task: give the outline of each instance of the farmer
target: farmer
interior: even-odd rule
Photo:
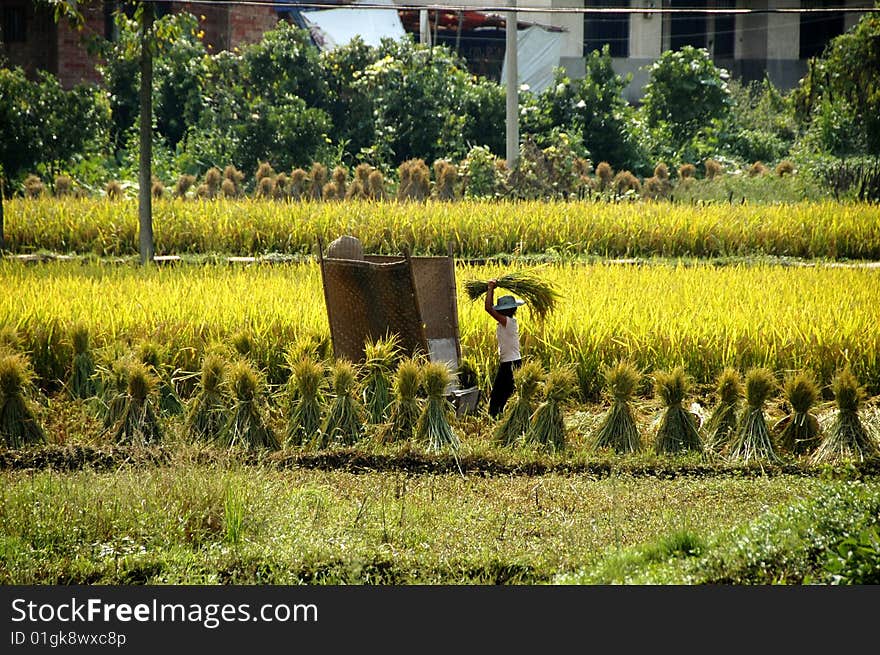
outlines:
[[[513,370],[521,365],[521,359],[518,326],[515,316],[517,308],[526,302],[511,295],[506,295],[499,298],[498,303],[494,304],[494,290],[497,285],[497,279],[490,279],[487,284],[488,289],[485,298],[484,309],[497,321],[496,334],[500,363],[490,394],[489,407],[489,414],[495,419],[503,410],[504,406],[514,390]]]

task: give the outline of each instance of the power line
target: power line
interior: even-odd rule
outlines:
[[[424,10],[438,12],[460,12],[503,13],[582,14],[682,14],[727,15],[865,13],[880,13],[880,7],[876,6],[865,7],[775,8],[758,9],[754,8],[681,8],[661,7],[657,8],[609,7],[541,7],[497,5],[480,6],[474,5],[400,4],[383,4],[367,2],[352,3],[334,2],[297,2],[281,0],[174,0],[177,5],[240,6],[269,7],[280,10],[311,9],[369,9],[411,11]],[[149,3],[158,4],[163,0],[142,0]]]

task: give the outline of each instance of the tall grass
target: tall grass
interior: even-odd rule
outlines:
[[[602,367],[624,357],[646,372],[682,365],[697,385],[713,384],[722,369],[765,366],[774,371],[809,370],[823,387],[847,362],[871,395],[880,390],[880,270],[756,265],[716,265],[683,262],[676,264],[613,265],[609,263],[543,266],[539,273],[564,294],[557,310],[539,322],[526,305],[519,315],[522,352],[548,369],[569,363],[576,367],[581,399],[599,400],[603,386]],[[56,263],[35,268],[7,260],[0,263],[0,287],[17,290],[0,298],[0,325],[14,327],[43,387],[68,371],[73,352],[51,334],[65,334],[69,326],[81,321],[87,328],[97,361],[115,347],[125,348],[147,338],[167,346],[167,367],[196,373],[206,348],[214,341],[226,342],[245,326],[252,337],[250,357],[264,372],[270,386],[286,382],[289,375],[285,354],[291,344],[326,339],[329,332],[317,264],[264,265],[244,267],[209,265],[151,269],[122,266]],[[496,357],[497,345],[481,303],[470,301],[459,284],[458,306],[462,352],[484,378]],[[457,267],[458,280],[493,277],[506,270],[502,265]]]
[[[367,201],[278,203],[240,198],[209,200],[156,199],[153,205],[156,253],[172,254],[222,252],[251,255],[267,252],[310,253],[319,234],[327,243],[343,233],[358,237],[367,252],[397,253],[405,243],[417,254],[445,254],[450,240],[464,256],[488,256],[506,252],[543,253],[550,249],[615,256],[719,256],[753,254],[830,258],[880,258],[880,206],[867,204],[845,204],[829,201],[766,205],[716,203],[702,206],[661,203],[572,202],[568,203],[479,201],[407,203]],[[85,252],[108,256],[138,253],[137,200],[110,201],[98,199],[11,199],[5,205],[7,247],[15,253],[46,249],[58,252]]]

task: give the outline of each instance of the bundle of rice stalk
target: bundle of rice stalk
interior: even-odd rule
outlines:
[[[418,420],[416,427],[416,438],[426,443],[428,452],[440,452],[444,447],[448,447],[455,456],[460,448],[459,438],[451,428],[450,419],[454,412],[453,408],[446,395],[448,387],[452,379],[452,375],[445,363],[429,361],[422,366],[421,377],[424,389],[427,395],[427,399]]]
[[[412,358],[408,358],[401,361],[398,365],[393,384],[393,399],[390,406],[388,422],[383,425],[379,433],[380,440],[385,443],[408,440],[414,437],[419,417],[422,411],[418,398],[418,394],[421,383],[421,367],[418,361]]]
[[[70,397],[84,399],[93,397],[97,391],[94,379],[95,372],[95,363],[89,345],[89,335],[88,328],[83,325],[77,325],[72,331],[72,340],[74,351],[74,356],[68,386]]]
[[[31,444],[45,443],[46,439],[44,431],[38,421],[29,401],[28,396],[33,387],[34,374],[27,359],[22,354],[8,353],[0,353],[0,438],[6,447],[15,448]]]
[[[657,453],[675,453],[691,450],[702,451],[702,445],[695,416],[681,405],[691,386],[691,381],[682,367],[676,367],[671,372],[659,371],[654,375],[654,390],[666,406],[657,429],[654,446]]]
[[[819,396],[818,386],[810,374],[806,372],[800,372],[787,378],[783,389],[786,400],[791,407],[791,413],[780,420],[775,426],[778,431],[778,442],[781,448],[798,455],[813,451],[820,443],[820,427],[817,419],[810,411],[817,401]]]
[[[833,422],[811,458],[811,463],[815,464],[832,462],[850,459],[862,461],[880,456],[880,446],[877,441],[877,436],[869,433],[862,421],[859,413],[860,407],[866,396],[865,389],[861,386],[848,366],[836,375],[832,383],[832,389],[837,407],[837,411]]]
[[[161,347],[153,341],[145,341],[139,345],[137,352],[138,359],[150,368],[157,381],[157,388],[159,396],[159,409],[164,413],[172,415],[182,414],[184,410],[184,405],[170,381],[166,377],[162,364]]]
[[[739,372],[733,368],[727,367],[719,374],[716,384],[716,389],[718,400],[705,424],[706,438],[706,447],[717,452],[722,450],[726,447],[737,428],[740,405],[744,392]]]
[[[321,417],[324,400],[324,372],[321,366],[308,357],[304,357],[292,364],[292,373],[290,382],[291,400],[289,407],[287,431],[286,436],[287,441],[294,445],[301,446],[319,439],[318,435],[321,427]]]
[[[508,290],[525,300],[530,308],[541,320],[553,309],[560,297],[559,292],[550,284],[534,275],[524,272],[512,272],[496,278],[498,287]],[[476,300],[485,294],[488,290],[488,281],[470,280],[465,283],[465,290],[470,300]]]
[[[399,338],[396,334],[392,334],[386,338],[368,341],[365,345],[365,355],[364,370],[366,374],[363,390],[363,398],[369,422],[373,424],[381,424],[387,419],[388,409],[391,402],[391,375],[395,361],[399,352]]]
[[[202,359],[200,382],[196,393],[188,405],[185,421],[186,430],[190,437],[196,440],[206,441],[218,439],[229,420],[229,409],[224,392],[227,363],[219,354],[209,353]]]
[[[527,361],[514,371],[514,386],[516,394],[513,400],[509,403],[501,420],[495,429],[494,436],[495,441],[503,446],[510,446],[520,441],[529,430],[531,418],[535,410],[535,397],[545,380],[545,373],[541,365],[535,361]]]
[[[577,379],[574,371],[569,365],[551,370],[546,376],[543,383],[543,395],[544,399],[538,406],[532,416],[529,427],[523,438],[524,442],[541,444],[552,451],[562,451],[566,445],[565,429],[562,410],[565,403],[572,395],[576,389]]]
[[[233,393],[233,401],[230,418],[219,437],[220,442],[229,447],[243,447],[249,450],[267,449],[276,450],[280,448],[280,444],[274,432],[267,423],[262,394],[262,382],[258,373],[247,359],[239,359],[229,366],[228,377]]]
[[[17,331],[12,325],[4,325],[0,330],[0,355],[13,354],[17,353],[21,351],[21,341]]]
[[[128,392],[128,368],[130,361],[125,358],[119,358],[111,363],[109,369],[102,369],[103,422],[103,428],[108,429],[116,424],[124,409]]]
[[[631,402],[641,379],[641,372],[632,364],[625,360],[619,360],[613,365],[604,367],[603,371],[606,387],[606,392],[610,397],[612,404],[599,426],[594,437],[594,448],[613,448],[618,454],[641,451],[642,444],[631,406]]]
[[[745,386],[747,405],[731,438],[727,448],[727,456],[731,459],[746,462],[765,459],[774,462],[778,462],[764,413],[764,405],[777,388],[777,382],[772,372],[768,368],[751,368],[745,375]]]
[[[336,360],[331,372],[334,397],[331,403],[320,434],[318,442],[319,447],[326,447],[335,442],[351,446],[363,437],[366,414],[363,406],[357,396],[357,368],[351,361],[341,358]]]
[[[158,381],[150,368],[141,361],[129,362],[125,369],[127,376],[127,392],[124,397],[120,414],[112,428],[114,442],[122,444],[146,445],[158,442],[163,435],[156,410],[155,398]]]

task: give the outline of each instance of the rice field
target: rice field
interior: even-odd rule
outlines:
[[[520,318],[523,353],[549,367],[570,362],[576,366],[583,399],[599,397],[601,366],[628,357],[645,372],[682,365],[699,383],[711,383],[723,367],[765,366],[778,373],[809,368],[821,384],[828,384],[835,371],[847,364],[873,395],[880,391],[880,269],[815,266],[732,265],[718,266],[693,260],[632,265],[609,263],[516,266],[549,282],[562,294],[558,308],[542,321],[523,307]],[[144,269],[126,265],[62,262],[31,266],[8,260],[0,263],[0,285],[9,291],[0,302],[0,326],[12,327],[24,342],[45,385],[65,375],[72,357],[69,333],[75,324],[87,326],[94,349],[113,356],[148,339],[166,346],[166,364],[187,371],[195,371],[205,346],[246,333],[253,344],[252,353],[272,382],[286,379],[285,351],[302,338],[330,339],[317,263],[238,265],[182,265]],[[469,301],[464,289],[467,280],[496,278],[513,269],[509,266],[460,264],[456,271],[462,352],[487,382],[496,364],[494,330],[479,301]]]
[[[720,257],[750,255],[838,259],[880,259],[880,205],[819,202],[784,204],[700,204],[580,202],[518,202],[476,201],[411,203],[354,201],[336,202],[277,202],[261,200],[154,200],[153,226],[157,254],[213,253],[244,254],[313,252],[319,235],[327,243],[341,234],[358,236],[367,252],[397,254],[405,244],[415,254],[445,254],[451,242],[461,257],[491,257],[500,253],[614,256]],[[137,200],[51,199],[15,199],[4,201],[7,249],[21,253],[43,250],[114,256],[137,253]]]

